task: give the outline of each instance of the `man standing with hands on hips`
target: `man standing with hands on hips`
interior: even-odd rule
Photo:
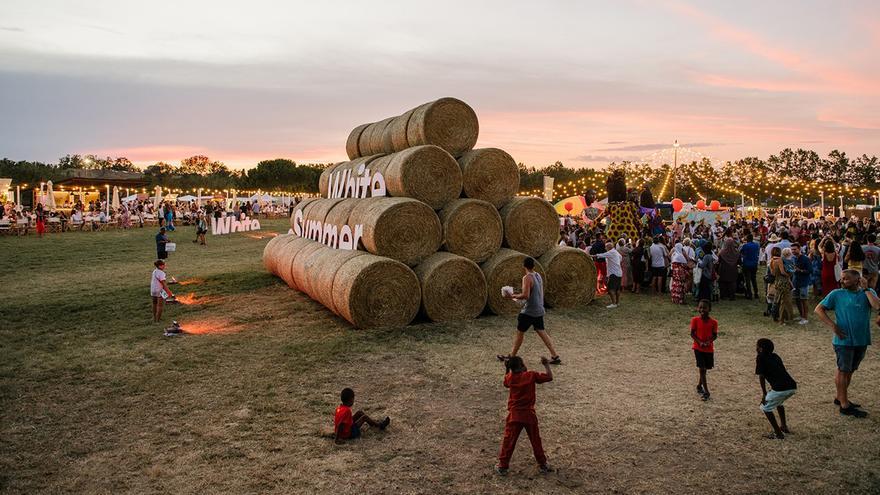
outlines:
[[[833,344],[837,358],[837,371],[835,377],[835,382],[837,393],[834,403],[839,406],[841,414],[862,418],[867,416],[867,412],[861,410],[859,405],[848,400],[848,388],[853,374],[857,369],[866,352],[867,346],[871,344],[871,308],[880,310],[880,300],[874,290],[867,287],[867,281],[857,270],[845,270],[841,281],[843,288],[833,290],[816,306],[815,311],[821,321],[832,328],[834,335]],[[834,310],[836,321],[832,321],[826,311]]]

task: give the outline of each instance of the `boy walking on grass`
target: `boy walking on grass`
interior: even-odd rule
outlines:
[[[761,409],[765,414],[774,431],[767,437],[773,439],[784,439],[786,434],[790,433],[786,421],[785,409],[783,403],[796,392],[797,384],[787,371],[782,360],[774,351],[774,345],[772,341],[766,338],[762,338],[757,341],[756,348],[757,353],[756,360],[756,369],[755,373],[759,376],[759,380],[762,392]],[[779,422],[775,419],[774,408],[779,412]],[[765,389],[768,381],[771,387],[769,392]]]
[[[337,407],[334,420],[335,440],[336,444],[342,444],[346,440],[359,438],[361,434],[361,426],[365,423],[373,427],[377,427],[381,430],[385,430],[390,423],[390,418],[386,417],[380,422],[375,421],[361,411],[358,411],[352,414],[351,408],[354,402],[355,395],[353,390],[349,388],[344,388],[341,393],[341,404]]]
[[[495,469],[498,474],[502,476],[507,475],[511,458],[520,432],[525,429],[531,443],[534,455],[542,474],[553,471],[548,465],[542,446],[535,409],[535,384],[552,381],[553,375],[550,366],[550,361],[545,357],[540,358],[545,370],[544,373],[528,371],[522,360],[519,356],[512,356],[505,362],[506,372],[503,383],[505,387],[509,388],[508,411],[503,439],[499,457],[499,462]]]
[[[696,361],[696,365],[699,370],[699,382],[696,389],[703,401],[709,400],[710,396],[709,388],[706,380],[707,370],[714,368],[714,342],[717,338],[718,330],[718,322],[709,316],[711,309],[711,301],[702,298],[698,305],[699,316],[692,318],[690,326],[693,343],[692,347]]]

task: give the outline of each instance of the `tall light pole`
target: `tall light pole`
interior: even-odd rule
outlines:
[[[677,151],[679,147],[679,144],[676,138],[673,145],[674,151],[674,162],[672,178],[673,182],[673,198],[677,198],[677,183],[676,179],[677,163]]]

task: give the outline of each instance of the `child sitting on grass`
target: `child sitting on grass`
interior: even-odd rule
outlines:
[[[782,360],[774,351],[774,345],[772,341],[763,337],[756,342],[756,369],[755,373],[759,376],[759,380],[762,392],[761,407],[774,431],[767,438],[784,439],[786,433],[790,433],[787,427],[785,411],[783,403],[796,392],[797,384],[787,371]],[[774,409],[778,410],[779,416],[779,424],[773,414]],[[771,387],[769,392],[765,389],[768,381]]]
[[[692,318],[690,326],[693,343],[692,347],[699,372],[699,382],[696,389],[704,402],[710,399],[710,393],[706,379],[707,370],[714,368],[714,342],[717,338],[718,328],[718,322],[709,316],[711,309],[711,302],[706,299],[701,299],[698,305],[699,316]]]
[[[512,356],[505,361],[506,373],[503,383],[505,387],[509,388],[508,411],[503,439],[499,457],[499,462],[495,469],[497,474],[503,476],[507,475],[511,458],[520,432],[525,429],[531,443],[534,455],[543,475],[552,471],[547,464],[540,437],[537,418],[534,407],[536,398],[535,393],[535,384],[548,382],[553,380],[550,362],[546,357],[541,357],[541,362],[545,369],[545,373],[528,371],[522,360],[519,356]]]
[[[380,422],[373,420],[361,411],[358,411],[352,414],[351,408],[354,403],[354,399],[355,395],[353,390],[349,388],[344,388],[341,393],[341,404],[336,409],[334,421],[335,441],[338,444],[342,444],[346,440],[359,438],[361,434],[361,426],[365,423],[373,427],[377,427],[381,430],[385,430],[390,423],[390,418],[386,417]]]

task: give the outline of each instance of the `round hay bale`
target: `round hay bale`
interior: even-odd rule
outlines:
[[[414,319],[420,307],[421,295],[418,279],[411,269],[400,262],[369,254],[354,257],[343,263],[334,276],[332,291],[334,304],[338,314],[358,328],[391,327],[407,325]]]
[[[297,211],[303,211],[306,206],[311,203],[319,199],[320,198],[305,198],[297,204],[294,207],[291,213],[290,220],[290,224],[291,228],[295,228],[294,223],[295,216]]]
[[[470,319],[477,317],[485,307],[487,294],[485,277],[477,264],[466,258],[445,252],[439,252],[430,256],[413,269],[419,280],[422,295],[421,302],[421,312],[432,321],[440,321]]]
[[[386,129],[393,119],[393,117],[379,121],[375,124],[374,129],[370,137],[370,155],[380,154],[385,153],[384,149],[384,137]]]
[[[290,277],[296,287],[299,291],[310,295],[310,285],[312,278],[306,268],[309,257],[319,250],[330,249],[322,244],[309,240],[310,242],[305,244],[293,255],[290,267]]]
[[[439,220],[435,212],[426,204],[410,198],[390,198],[385,197],[361,199],[349,216],[349,225],[354,233],[356,225],[363,225],[363,234],[360,241],[366,251],[376,255],[388,257],[410,266],[414,266],[439,249],[442,233]]]
[[[309,273],[313,280],[311,284],[312,297],[323,304],[329,309],[335,313],[339,313],[333,300],[333,281],[337,272],[342,265],[349,260],[357,256],[368,255],[365,251],[356,251],[328,249],[319,251],[308,259],[314,267]]]
[[[407,125],[414,109],[408,111],[401,115],[393,118],[391,122],[387,125],[383,134],[383,146],[384,152],[389,154],[394,152],[401,151],[409,147],[407,140]]]
[[[375,127],[375,123],[370,123],[363,129],[359,137],[358,142],[358,147],[359,157],[362,157],[371,155],[370,151],[371,147],[371,135]]]
[[[502,248],[496,254],[480,265],[486,279],[487,293],[487,309],[497,315],[516,314],[523,308],[516,302],[502,297],[501,288],[505,286],[512,286],[517,293],[522,289],[522,279],[524,275],[523,260],[527,257],[524,253]],[[543,268],[536,259],[535,271],[542,275],[546,285],[546,279]]]
[[[325,218],[325,223],[335,225],[339,227],[349,224],[349,218],[351,213],[361,201],[358,199],[348,198],[336,203],[328,212]]]
[[[354,128],[350,133],[346,143],[346,151],[349,158],[351,160],[361,156],[359,150],[358,146],[359,140],[361,135],[364,130],[369,124],[363,124]]]
[[[501,208],[515,196],[519,187],[519,169],[513,158],[503,150],[495,148],[483,148],[469,151],[463,154],[457,161],[462,171],[462,184],[463,192],[466,197],[487,201],[497,208]]]
[[[266,269],[269,273],[275,273],[276,261],[280,253],[282,248],[297,236],[290,234],[282,234],[271,238],[264,248],[263,257],[263,262]]]
[[[461,170],[453,157],[437,146],[417,146],[379,159],[371,163],[371,170],[383,173],[388,196],[413,198],[423,202],[435,209],[440,209],[450,201],[459,197],[461,193]]]
[[[556,244],[559,236],[559,222],[557,213],[550,203],[542,199],[534,197],[516,197],[509,201],[500,211],[504,229],[504,246],[534,257],[540,256]]]
[[[475,112],[470,106],[458,99],[446,97],[420,106],[414,109],[407,124],[407,142],[409,147],[432,144],[442,148],[454,156],[458,156],[473,148],[477,141],[479,130],[479,123]]]
[[[593,259],[583,251],[576,248],[555,246],[541,256],[538,260],[545,270],[547,275],[544,286],[544,296],[546,305],[560,308],[571,307],[588,304],[593,298],[596,290],[597,276],[596,268]]]
[[[301,237],[295,237],[285,245],[281,246],[277,249],[278,253],[275,262],[275,267],[274,271],[275,275],[281,278],[291,288],[298,289],[297,285],[292,277],[292,265],[294,257],[298,254],[301,249],[314,242]]]
[[[442,246],[444,250],[469,259],[479,263],[484,261],[497,252],[501,245],[503,235],[501,218],[494,206],[487,202],[479,200],[463,198],[452,201],[444,208],[438,212],[443,234]]]

